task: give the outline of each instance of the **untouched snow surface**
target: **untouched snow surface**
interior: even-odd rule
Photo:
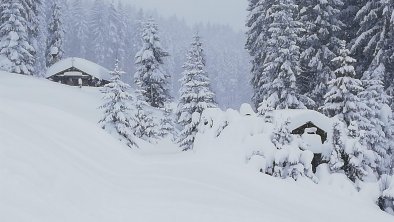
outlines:
[[[341,175],[333,175],[324,179],[317,185],[309,181],[280,180],[253,171],[242,161],[244,157],[240,156],[240,161],[232,161],[225,157],[226,147],[209,147],[208,143],[200,142],[205,146],[202,153],[197,146],[195,152],[180,153],[177,147],[165,142],[155,146],[143,145],[140,150],[132,150],[123,145],[98,127],[100,96],[97,89],[69,87],[45,80],[0,72],[0,221],[14,222],[51,222],[56,221],[89,222],[127,221],[198,222],[239,222],[268,221],[283,222],[348,221],[367,222],[374,221],[385,222],[394,221],[393,217],[381,211],[371,202],[354,191]]]

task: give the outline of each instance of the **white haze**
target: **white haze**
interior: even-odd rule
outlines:
[[[143,9],[157,10],[159,14],[170,16],[174,14],[186,20],[190,24],[202,22],[208,22],[216,24],[230,25],[232,27],[236,30],[243,30],[246,17],[247,0],[123,0],[124,2],[128,2],[135,6],[145,8]]]

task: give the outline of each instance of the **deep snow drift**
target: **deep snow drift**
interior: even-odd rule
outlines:
[[[80,89],[62,85],[45,80],[0,72],[0,221],[35,221],[40,222],[67,221],[80,222],[95,221],[150,221],[213,222],[270,221],[281,222],[298,221],[303,222],[330,221],[375,221],[384,222],[393,221],[393,217],[379,210],[374,203],[356,192],[342,175],[324,176],[318,185],[308,181],[281,180],[261,174],[245,163],[244,151],[237,148],[245,141],[237,135],[244,135],[246,128],[230,127],[225,133],[229,137],[234,136],[234,141],[215,140],[211,135],[200,134],[198,143],[194,152],[183,153],[168,141],[154,146],[142,145],[140,150],[131,150],[116,140],[98,127],[97,122],[102,116],[97,108],[101,104],[99,89],[85,88]]]

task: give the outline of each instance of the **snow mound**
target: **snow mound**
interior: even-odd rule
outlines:
[[[101,80],[109,80],[110,78],[109,70],[93,62],[81,58],[71,57],[72,58],[67,58],[60,61],[49,67],[45,76],[47,78],[57,74],[70,68],[76,68]]]
[[[366,222],[373,221],[386,222],[393,221],[392,217],[382,212],[372,203],[368,202],[346,189],[340,189],[330,184],[316,184],[306,181],[281,180],[267,176],[250,169],[245,163],[242,147],[265,142],[259,136],[263,131],[258,118],[242,117],[237,111],[231,110],[225,112],[213,110],[203,118],[218,118],[222,124],[228,121],[229,126],[217,124],[217,119],[207,123],[205,135],[201,134],[196,152],[178,152],[176,147],[169,142],[162,142],[157,145],[144,145],[139,149],[131,150],[98,127],[97,122],[101,115],[97,108],[101,102],[101,95],[98,89],[80,89],[57,84],[47,80],[0,72],[0,210],[1,220],[13,222],[26,221],[36,222],[71,221],[76,222],[139,221],[144,222],[169,221],[208,222],[273,221],[282,222],[295,221],[312,222],[351,221]],[[208,126],[212,126],[220,132],[221,136],[217,137]]]

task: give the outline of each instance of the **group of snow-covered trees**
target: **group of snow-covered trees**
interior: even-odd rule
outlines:
[[[158,26],[152,18],[144,22],[141,35],[142,43],[141,50],[136,53],[135,62],[137,69],[133,79],[136,86],[134,97],[129,92],[130,86],[121,80],[121,75],[125,73],[120,70],[118,59],[116,62],[114,71],[110,72],[112,77],[109,84],[105,85],[103,91],[105,103],[100,108],[104,110],[104,117],[100,122],[103,128],[111,132],[116,132],[121,140],[125,140],[130,147],[138,147],[137,138],[150,142],[155,142],[156,139],[175,135],[177,141],[184,151],[192,149],[195,137],[202,112],[206,109],[215,107],[214,94],[210,87],[210,80],[205,69],[206,69],[205,57],[199,34],[195,35],[194,40],[189,51],[186,55],[183,76],[181,80],[180,100],[178,104],[175,118],[173,114],[172,103],[172,99],[169,93],[169,83],[170,75],[162,68],[169,54],[161,45]],[[176,123],[180,131],[178,136],[173,123]]]
[[[143,23],[152,16],[158,24],[161,32],[161,43],[166,46],[166,51],[172,56],[166,57],[166,61],[162,66],[162,70],[169,74],[168,83],[168,89],[171,96],[177,99],[181,85],[178,80],[182,77],[184,57],[191,39],[197,30],[204,37],[205,53],[208,62],[205,69],[211,74],[211,85],[217,94],[218,103],[222,107],[236,108],[245,101],[250,100],[251,87],[248,83],[249,63],[249,57],[244,48],[244,33],[236,32],[227,26],[199,24],[191,27],[183,20],[176,17],[162,17],[155,12],[138,9],[122,1],[100,0],[67,0],[63,12],[65,34],[64,43],[64,56],[68,56],[85,58],[108,68],[113,67],[114,60],[119,59],[119,65],[127,74],[122,79],[131,85],[135,84],[132,74],[137,71],[138,65],[130,62],[142,47],[143,43],[140,37],[143,27]]]
[[[57,1],[48,2],[39,0],[5,0],[0,3],[0,68],[7,71],[27,75],[41,75],[46,66],[51,65],[61,59],[63,55],[63,35],[64,35],[61,12],[61,3]],[[49,7],[50,16],[46,19],[45,10],[46,6]]]
[[[369,0],[354,1],[332,0],[321,1],[317,0],[249,0],[247,27],[248,27],[246,47],[252,57],[252,73],[253,101],[260,114],[269,116],[270,111],[277,109],[298,109],[309,108],[323,113],[338,120],[334,130],[333,149],[330,159],[331,170],[344,172],[354,183],[372,175],[378,178],[386,174],[393,174],[394,146],[392,109],[394,108],[393,97],[394,93],[393,44],[394,29],[392,23],[394,2]]]

